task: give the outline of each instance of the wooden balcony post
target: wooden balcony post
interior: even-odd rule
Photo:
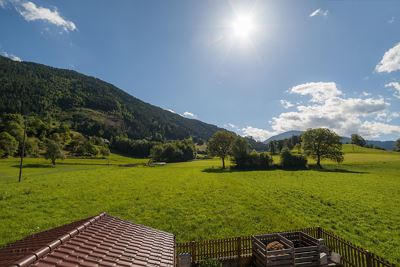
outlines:
[[[237,250],[238,260],[237,258],[238,266],[240,267],[242,266],[241,259],[242,250],[241,245],[241,237],[238,237],[237,240]]]
[[[191,246],[192,262],[195,263],[196,263],[196,242],[194,241],[191,242]]]
[[[367,249],[366,254],[366,261],[367,267],[372,267],[372,256],[371,254]]]

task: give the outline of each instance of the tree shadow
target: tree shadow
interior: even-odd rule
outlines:
[[[354,171],[345,169],[337,168],[321,168],[315,165],[311,165],[310,167],[309,165],[309,169],[314,171],[323,172],[343,173],[347,173],[362,174],[366,174],[369,172],[359,171]]]
[[[22,168],[53,168],[54,166],[50,164],[24,164],[23,163]],[[12,167],[18,168],[21,166],[19,165],[13,165]]]
[[[279,170],[294,172],[292,171],[312,171],[327,172],[344,173],[365,174],[369,172],[355,171],[337,168],[330,169],[320,168],[314,165],[312,165],[307,168],[290,168],[284,169],[278,166],[271,166],[270,168],[266,169],[239,169],[231,167],[229,168],[224,169],[220,168],[207,168],[202,170],[202,172],[209,173],[224,173],[243,172],[266,171],[270,171]]]
[[[274,170],[277,168],[261,169],[240,169],[234,168],[230,167],[232,168],[221,169],[223,168],[207,168],[202,170],[202,172],[209,173],[227,173],[242,172],[246,172],[263,171],[269,171]]]

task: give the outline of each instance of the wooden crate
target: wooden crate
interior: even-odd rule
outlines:
[[[265,267],[269,266],[280,267],[287,267],[294,266],[294,247],[293,243],[279,234],[269,234],[265,235],[252,236],[252,248],[253,262],[256,267]],[[270,251],[266,249],[267,244],[274,241],[277,241],[284,245],[286,249]]]
[[[288,232],[284,233],[281,233],[281,235],[292,242],[294,246],[294,251],[295,265],[303,267],[311,267],[320,266],[320,256],[321,246],[320,242],[316,239],[308,235],[303,232]]]

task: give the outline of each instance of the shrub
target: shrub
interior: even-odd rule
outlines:
[[[86,140],[76,148],[76,152],[75,150],[76,155],[83,156],[91,157],[96,156],[99,154],[99,150],[97,146],[93,144],[88,140]]]
[[[280,156],[281,160],[281,167],[284,169],[302,169],[306,168],[307,162],[307,160],[304,156],[300,155],[293,155],[288,149],[284,149],[281,154]]]
[[[250,152],[250,146],[245,138],[237,137],[232,146],[231,153],[232,158],[232,162],[234,163],[236,168],[243,169],[266,169],[270,167],[272,163],[272,158],[267,155],[269,154],[263,153],[259,153],[255,151]]]
[[[196,157],[196,150],[193,141],[188,139],[181,141],[173,141],[162,144],[155,145],[151,150],[150,156],[154,161],[171,162],[181,162],[191,160]]]
[[[149,156],[151,149],[156,145],[160,143],[158,142],[151,141],[145,140],[134,140],[127,138],[116,138],[112,143],[112,148],[121,153],[123,153],[131,156],[144,158]]]

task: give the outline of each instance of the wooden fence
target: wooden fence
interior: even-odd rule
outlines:
[[[185,242],[176,244],[176,249],[177,255],[184,253],[190,253],[192,256],[192,262],[196,264],[205,259],[234,260],[241,263],[243,258],[248,258],[252,257],[252,247],[251,236],[242,236],[239,237],[220,239]],[[395,267],[397,266],[380,257],[326,230],[320,227],[309,227],[311,228],[306,228],[287,231],[284,232],[290,232],[301,231],[317,239],[322,238],[324,241],[324,245],[328,247],[330,251],[340,253],[343,266],[350,267]]]

